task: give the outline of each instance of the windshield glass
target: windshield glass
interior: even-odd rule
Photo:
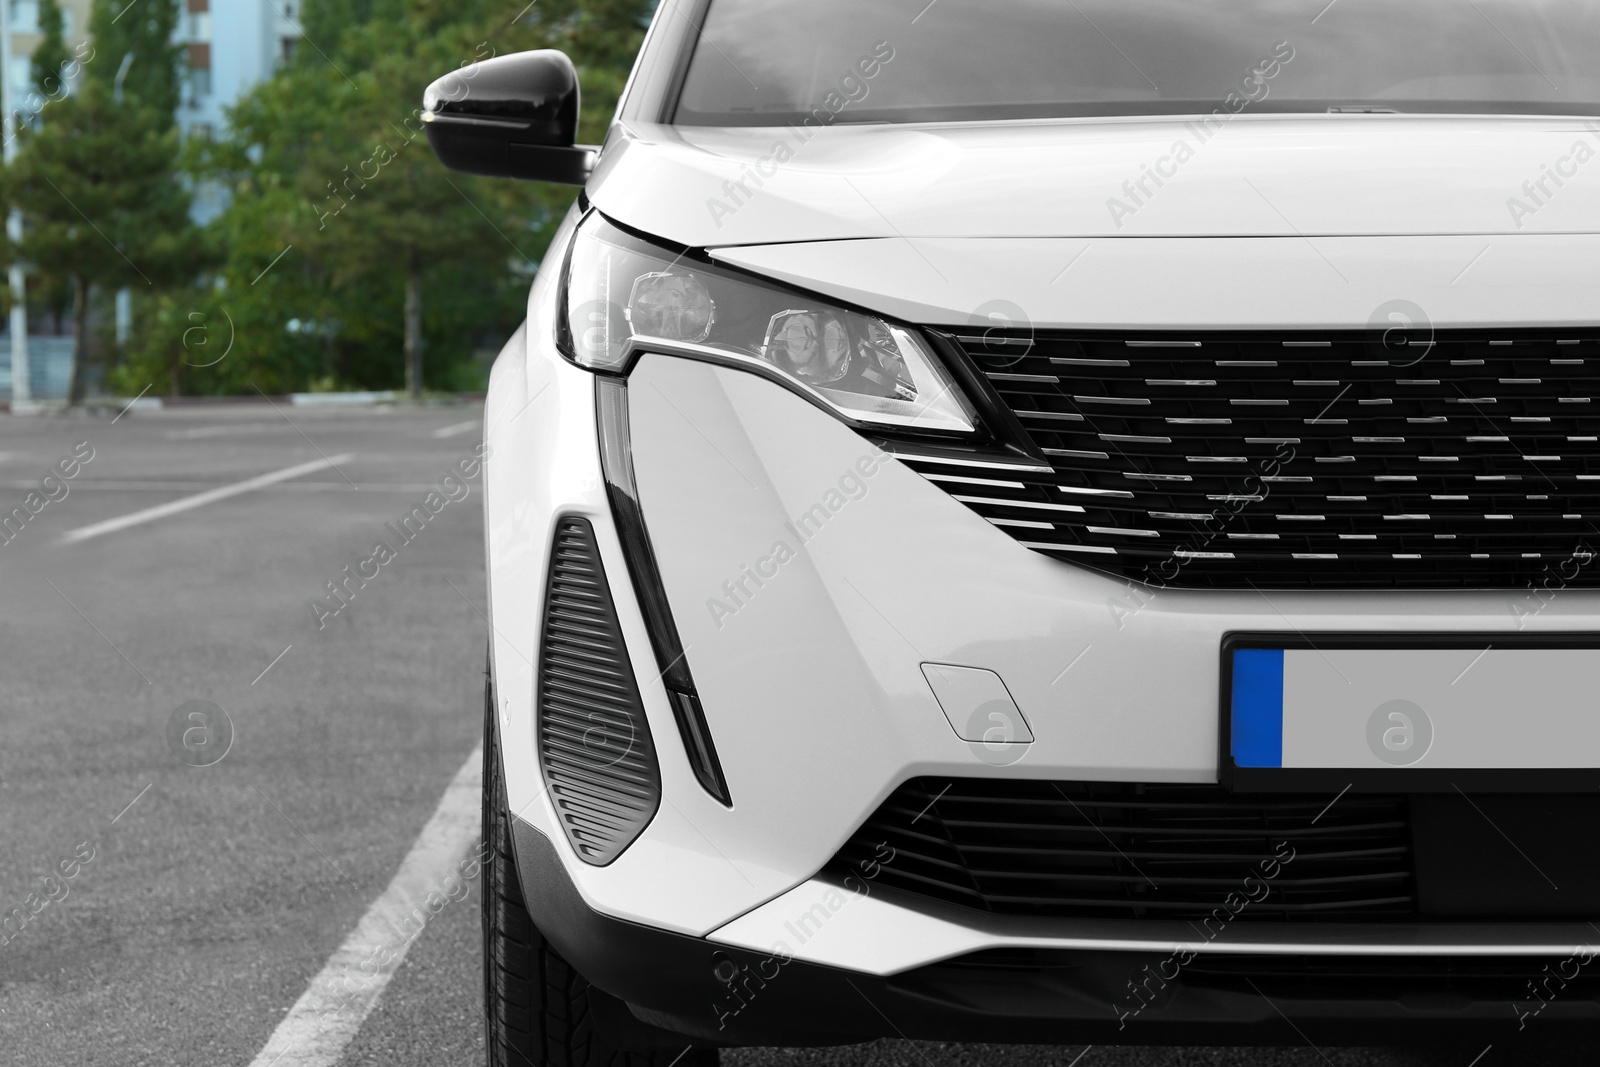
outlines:
[[[1091,116],[1208,114],[1214,111],[1600,115],[1600,6],[1592,0],[1150,0],[721,0],[711,0],[677,102],[674,122],[689,125],[763,125],[946,121]]]

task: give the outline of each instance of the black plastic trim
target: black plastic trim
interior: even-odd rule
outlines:
[[[890,1038],[1007,1043],[1081,1043],[1280,1045],[1427,1042],[1430,1046],[1475,1041],[1463,1064],[1487,1042],[1527,1045],[1594,1038],[1594,1001],[1585,995],[1524,1001],[1527,1009],[1539,1009],[1539,1025],[1522,1031],[1501,990],[1488,995],[1453,989],[1448,968],[1511,970],[1523,963],[1530,982],[1543,978],[1539,963],[1559,964],[1562,955],[1505,962],[1482,956],[1431,957],[1439,974],[1411,963],[1402,989],[1375,990],[1369,977],[1347,973],[1363,961],[1379,971],[1407,957],[1342,956],[1312,991],[1301,990],[1304,979],[1283,972],[1292,960],[1318,975],[1317,959],[1303,956],[1254,957],[1242,966],[1158,947],[1145,951],[984,951],[886,977],[822,965],[770,953],[754,952],[599,914],[585,904],[548,837],[528,822],[512,817],[515,852],[527,907],[540,932],[594,987],[624,1002],[638,1019],[709,1045],[818,1046]],[[841,890],[841,908],[856,907]]]
[[[535,744],[541,770],[553,807],[576,854],[587,863],[602,867],[614,861],[640,834],[660,808],[661,786],[657,754],[590,520],[570,513],[556,519],[548,566],[538,669]]]
[[[1296,632],[1229,632],[1224,635],[1220,650],[1218,714],[1218,781],[1223,787],[1236,792],[1304,792],[1336,794],[1344,792],[1400,794],[1465,792],[1525,794],[1591,793],[1600,786],[1600,769],[1493,769],[1399,768],[1388,769],[1242,768],[1235,766],[1231,752],[1231,703],[1233,650],[1244,648],[1342,649],[1535,648],[1600,648],[1600,633],[1535,634],[1514,632],[1421,633],[1397,632],[1354,632],[1308,633]]]
[[[979,444],[1024,458],[1030,462],[1048,466],[1049,462],[1040,448],[1035,444],[1017,416],[975,364],[971,356],[956,340],[954,334],[943,329],[922,327],[920,333],[930,341],[935,354],[955,380],[957,387],[974,407],[980,429],[990,438]],[[911,441],[918,435],[893,433],[884,435],[887,439]]]
[[[632,461],[626,380],[607,376],[595,377],[597,419],[601,461],[609,499],[631,577],[682,740],[692,770],[705,791],[725,806],[732,807],[732,800],[687,663],[685,651],[673,619],[640,506]]]

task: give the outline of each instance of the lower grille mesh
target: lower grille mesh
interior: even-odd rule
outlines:
[[[539,667],[538,752],[548,790],[570,842],[581,858],[599,866],[610,862],[638,835],[654,814],[661,798],[658,765],[642,704],[589,521],[567,516],[558,523],[553,546]]]
[[[1234,795],[1214,786],[918,778],[901,785],[850,840],[828,867],[835,877],[876,870],[875,884],[998,914],[1057,917],[1204,919],[1235,893],[1251,897],[1228,921],[1382,920],[1412,917],[1416,911],[1408,808],[1403,798],[1346,795],[1330,806],[1325,796]],[[1273,865],[1272,859],[1292,849],[1293,859]]]

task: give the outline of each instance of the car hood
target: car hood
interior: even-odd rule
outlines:
[[[1380,115],[1242,115],[1229,120],[1091,120],[802,128],[710,128],[618,123],[614,128],[587,191],[600,210],[626,225],[686,246],[709,247],[868,238],[1122,238],[1386,236],[1600,233],[1600,120]]]

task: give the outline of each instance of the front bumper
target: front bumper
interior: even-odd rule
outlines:
[[[1600,982],[1586,972],[1595,950],[1566,949],[1561,956],[1364,955],[1356,942],[1343,942],[1337,965],[1279,954],[1198,955],[1155,942],[1037,952],[977,953],[887,976],[819,964],[637,924],[595,912],[585,904],[548,837],[521,819],[515,821],[515,846],[526,899],[534,920],[560,953],[596,986],[627,1004],[638,1019],[704,1043],[726,1045],[828,1045],[892,1038],[1009,1043],[1249,1044],[1486,1043],[1524,1047],[1591,1039],[1600,1021]]]

